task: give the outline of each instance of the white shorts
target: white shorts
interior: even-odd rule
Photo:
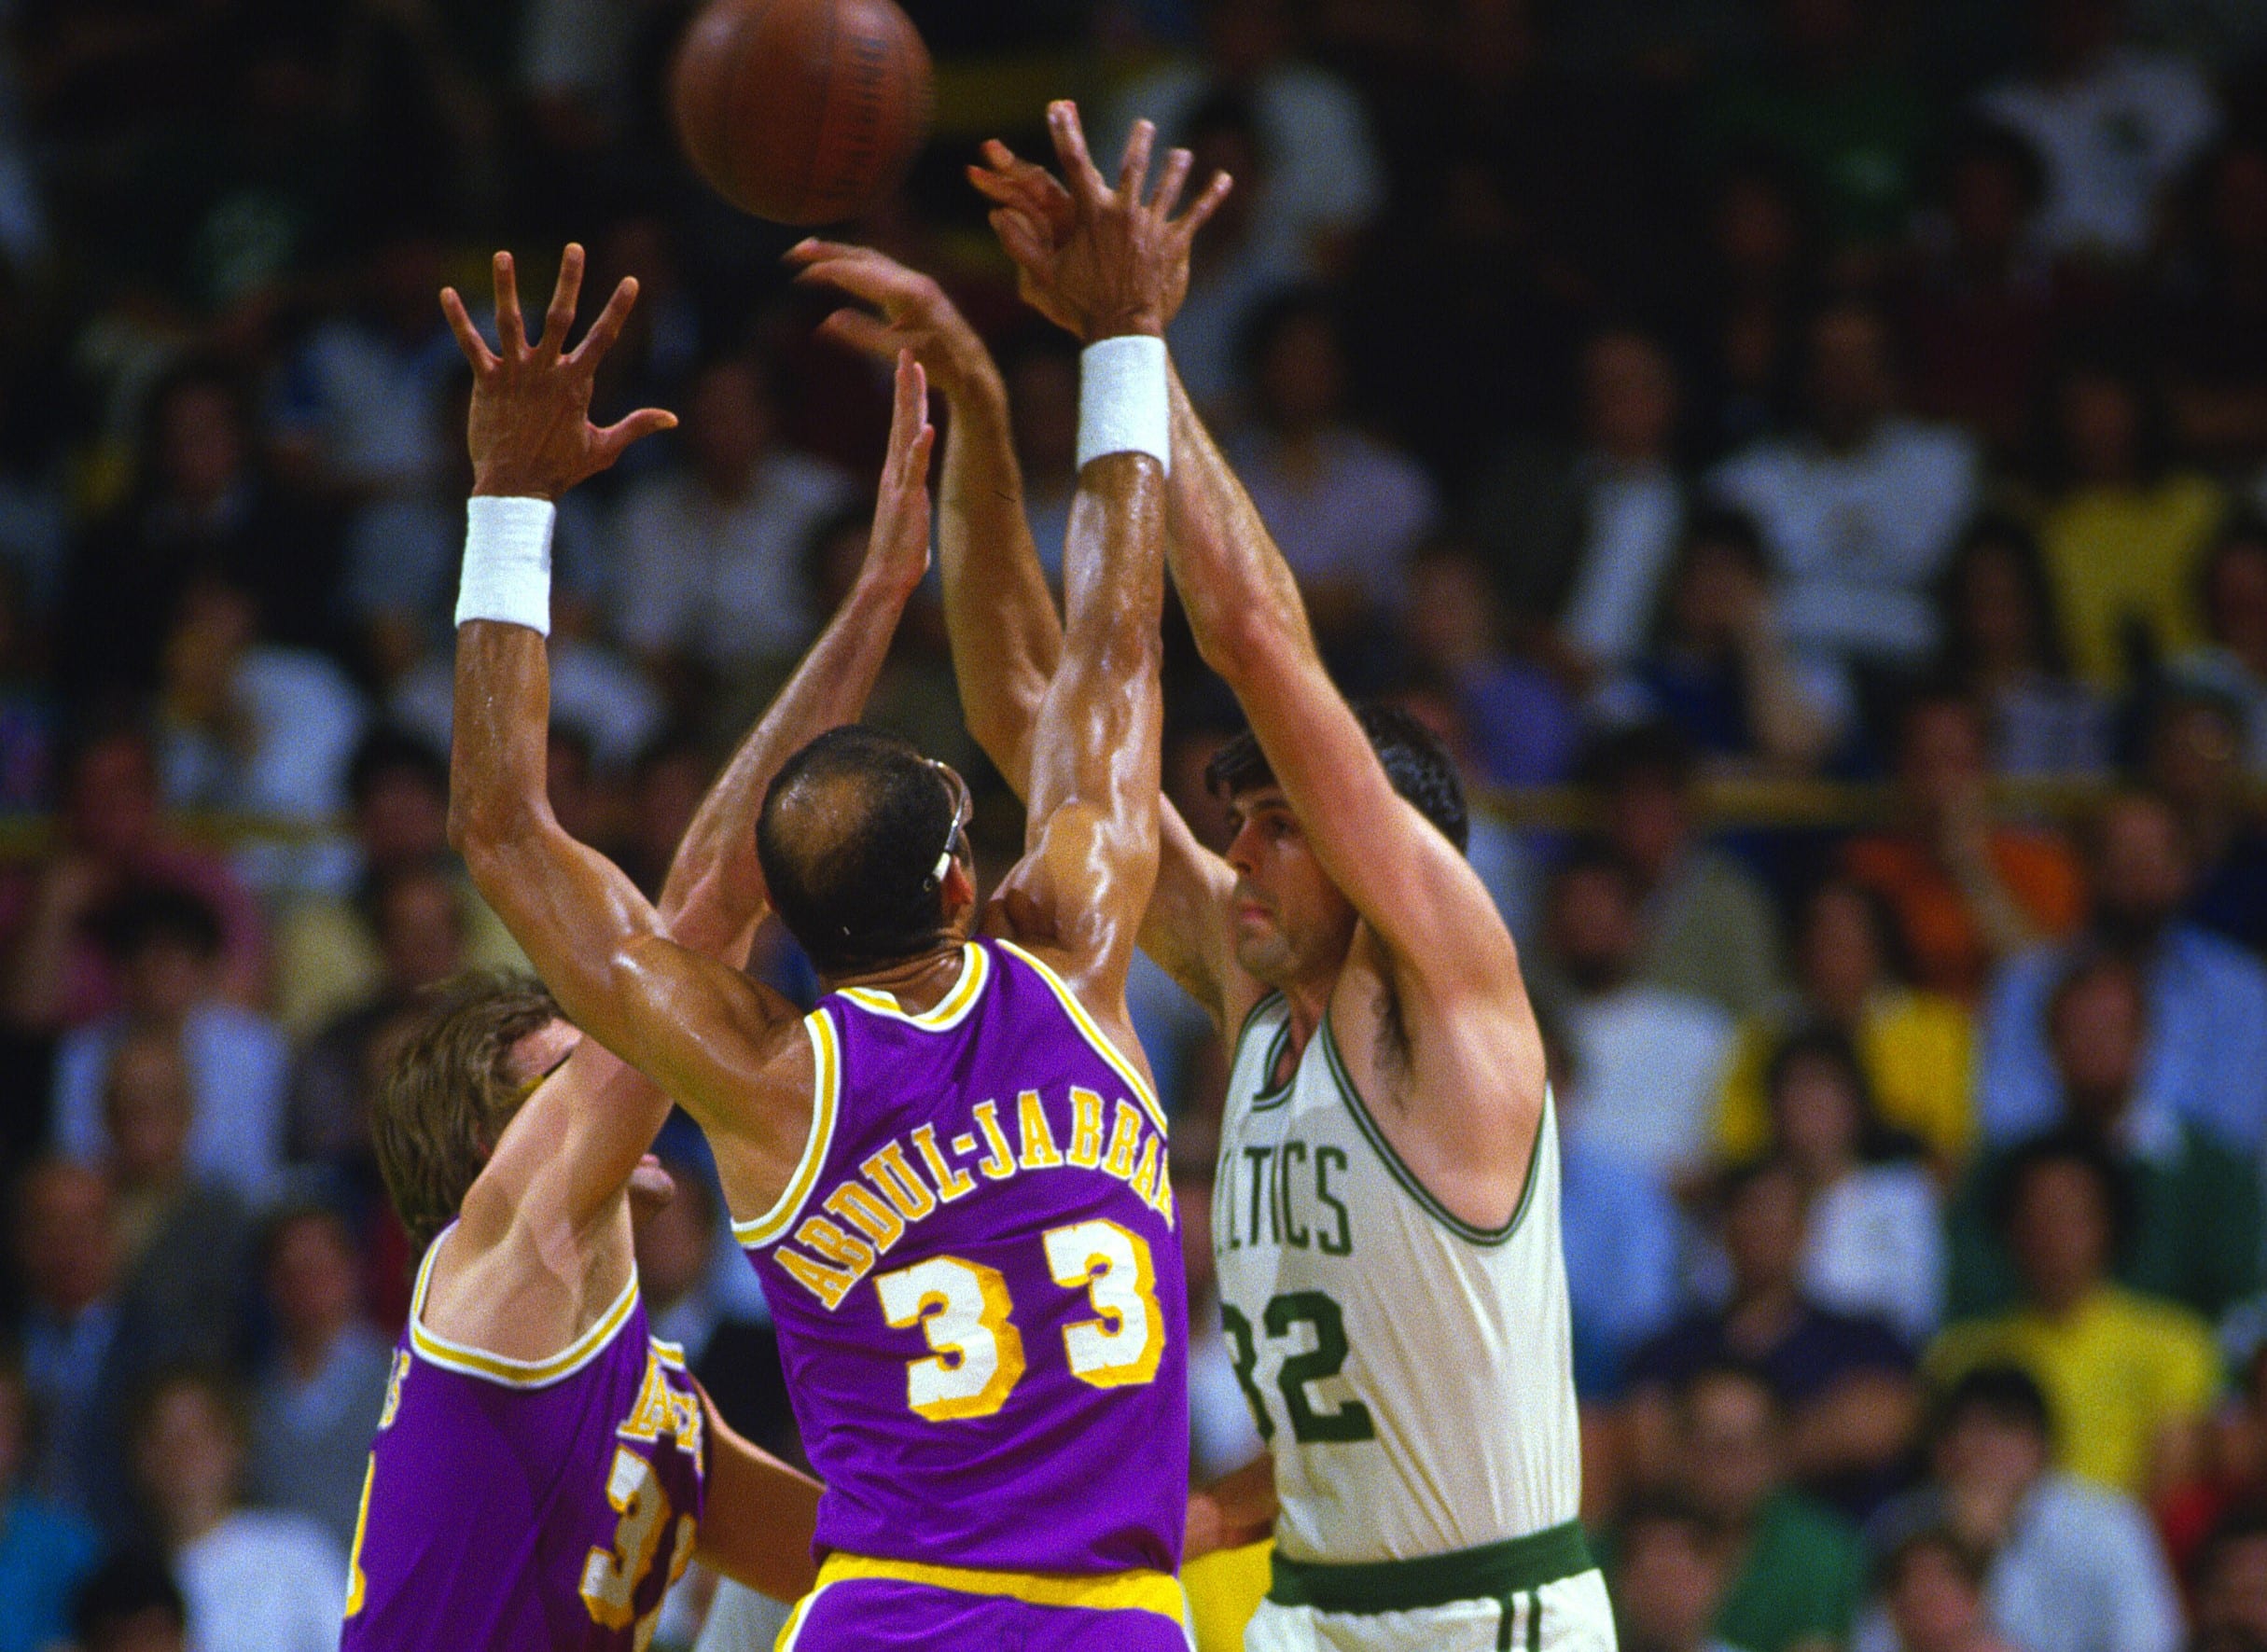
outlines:
[[[1603,1576],[1595,1567],[1496,1599],[1461,1599],[1381,1611],[1327,1610],[1312,1604],[1285,1604],[1272,1598],[1263,1602],[1245,1632],[1245,1652],[1616,1652],[1616,1631]]]

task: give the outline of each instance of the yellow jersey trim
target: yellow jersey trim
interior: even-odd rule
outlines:
[[[821,1564],[816,1590],[862,1578],[912,1583],[961,1593],[1009,1599],[1039,1606],[1112,1611],[1137,1610],[1151,1612],[1184,1625],[1184,1596],[1178,1580],[1165,1573],[1144,1570],[1080,1576],[983,1570],[869,1557],[835,1551]]]
[[[839,995],[870,1013],[884,1016],[925,1031],[946,1031],[957,1026],[978,1001],[990,974],[990,956],[973,942],[965,942],[962,970],[953,986],[928,1010],[915,1015],[903,1009],[894,994],[879,989],[857,987],[841,988]]]
[[[441,1245],[454,1229],[453,1222],[429,1245],[413,1294],[410,1322],[411,1344],[415,1355],[438,1367],[512,1388],[537,1388],[551,1385],[576,1373],[604,1351],[621,1331],[639,1298],[636,1273],[597,1322],[559,1354],[544,1360],[519,1360],[445,1340],[424,1326],[424,1304],[432,1269]]]
[[[1147,1079],[1143,1077],[1137,1065],[1126,1059],[1058,975],[1036,956],[1014,943],[1000,939],[996,943],[1029,964],[1050,988],[1085,1040],[1128,1084],[1160,1132],[1169,1132],[1168,1121]]]
[[[811,1011],[803,1020],[814,1048],[812,1126],[801,1156],[786,1188],[769,1211],[748,1221],[733,1220],[733,1235],[742,1248],[752,1249],[767,1245],[783,1236],[807,1201],[828,1157],[838,1118],[841,1068],[839,1040],[830,1017],[823,1007]]]

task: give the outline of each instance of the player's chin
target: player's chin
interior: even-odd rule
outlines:
[[[629,1190],[633,1202],[649,1208],[656,1208],[667,1204],[675,1195],[675,1184],[670,1173],[653,1154],[647,1154],[642,1158],[630,1178]]]

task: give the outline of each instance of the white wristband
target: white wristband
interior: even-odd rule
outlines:
[[[548,636],[549,627],[551,541],[556,514],[554,504],[540,498],[480,495],[470,498],[456,618],[457,626],[476,618],[522,625]]]
[[[1076,460],[1081,468],[1092,460],[1113,453],[1132,451],[1153,455],[1169,475],[1171,415],[1165,343],[1161,338],[1139,334],[1111,337],[1088,345],[1081,354],[1080,410]]]

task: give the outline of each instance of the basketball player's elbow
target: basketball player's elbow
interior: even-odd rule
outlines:
[[[1285,630],[1263,604],[1231,602],[1207,604],[1211,611],[1192,626],[1202,660],[1231,687],[1266,678],[1285,663]]]

